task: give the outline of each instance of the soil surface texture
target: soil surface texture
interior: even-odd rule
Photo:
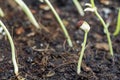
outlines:
[[[114,53],[114,57],[109,56],[109,48],[106,36],[103,27],[101,23],[94,13],[90,12],[85,12],[85,16],[84,17],[80,16],[80,15],[77,10],[72,1],[73,0],[50,0],[50,1],[60,16],[67,29],[69,33],[73,43],[73,48],[69,47],[66,41],[66,39],[62,30],[60,26],[55,17],[50,9],[45,3],[41,2],[38,0],[24,0],[24,1],[28,6],[32,12],[38,22],[39,23],[40,23],[43,28],[40,30],[36,30],[35,28],[28,19],[24,12],[21,9],[14,1],[15,0],[0,0],[0,6],[3,10],[5,14],[5,17],[0,19],[3,21],[13,38],[16,49],[16,56],[19,68],[19,76],[23,77],[26,80],[120,80],[120,46],[119,48],[120,42],[120,35],[116,36],[112,36],[115,29],[117,20],[118,9],[120,2],[119,0],[95,0],[95,3],[97,7],[98,11],[105,21],[105,22],[109,21],[110,23],[109,29],[111,36],[113,47]],[[0,80],[17,80],[17,78],[14,73],[14,69],[11,58],[11,50],[9,42],[7,38],[7,36],[2,36],[4,35],[0,34]],[[88,36],[86,48],[83,59],[82,64],[82,70],[80,74],[78,76],[77,71],[77,64],[79,56],[79,54],[78,54],[81,50],[81,45],[83,41],[84,36],[84,32],[81,30],[77,29],[77,24],[79,20],[84,20],[90,24],[91,28],[89,33]],[[89,0],[79,0],[79,1],[83,8],[83,9],[87,8],[84,5],[85,3],[89,3]]]

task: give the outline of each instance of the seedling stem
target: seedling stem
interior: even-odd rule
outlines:
[[[87,36],[90,29],[90,27],[88,23],[84,21],[80,20],[82,21],[79,21],[78,25],[80,29],[81,29],[85,32],[83,44],[82,42],[82,49],[79,53],[80,56],[78,62],[77,70],[77,74],[80,74],[81,70],[82,60],[85,49],[86,44],[87,40]]]
[[[80,74],[81,70],[82,60],[84,53],[87,40],[87,38],[88,32],[86,31],[85,30],[84,41],[82,45],[82,49],[80,53],[79,54],[80,56],[78,62],[77,70],[77,74]]]
[[[108,27],[105,23],[105,22],[98,12],[96,6],[95,8],[94,0],[90,0],[92,5],[92,8],[94,8],[94,11],[96,15],[100,20],[103,25],[104,29],[105,30],[108,41],[109,46],[110,50],[110,55],[114,56],[113,55],[113,51],[112,44],[109,31],[108,32]]]
[[[0,17],[4,17],[5,15],[2,9],[0,7]]]
[[[15,0],[16,3],[19,4],[19,5],[28,17],[28,18],[34,26],[38,29],[42,28],[40,27],[32,13],[25,3],[24,4],[23,0]]]
[[[84,16],[84,12],[81,5],[80,4],[78,0],[73,0],[73,2],[76,7],[78,11],[81,16]]]
[[[18,73],[18,67],[15,54],[15,47],[11,36],[9,32],[6,27],[0,19],[0,24],[2,28],[3,28],[5,32],[8,37],[11,47],[12,55],[12,60],[14,67],[14,71],[17,77]]]
[[[63,31],[65,36],[66,36],[67,41],[70,47],[72,47],[73,46],[72,41],[68,33],[68,32],[65,27],[61,19],[57,13],[52,5],[49,0],[44,0],[46,3],[50,8],[58,21]]]
[[[118,15],[116,28],[114,33],[112,34],[115,36],[117,36],[120,32],[120,9],[119,7]]]

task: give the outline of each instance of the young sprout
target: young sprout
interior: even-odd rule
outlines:
[[[44,0],[46,3],[50,8],[55,16],[61,27],[63,31],[65,36],[66,36],[67,41],[70,47],[72,47],[73,46],[72,41],[69,35],[67,30],[66,29],[66,28],[63,23],[61,19],[57,13],[52,5],[49,0]]]
[[[19,4],[19,5],[28,17],[28,18],[34,26],[38,29],[40,29],[41,28],[34,17],[30,10],[27,6],[23,1],[24,0],[15,0],[16,3]]]
[[[0,7],[0,17],[4,17],[5,15],[2,9]]]
[[[85,32],[83,44],[82,42],[82,48],[81,52],[79,52],[80,57],[79,57],[77,69],[77,74],[80,74],[81,70],[81,67],[83,55],[84,53],[87,40],[87,36],[90,29],[90,28],[89,24],[85,21],[80,21],[78,24],[80,29],[81,29]]]
[[[15,54],[15,47],[11,36],[9,32],[6,27],[0,19],[0,25],[3,29],[8,37],[11,47],[12,55],[12,60],[14,67],[14,72],[16,75],[17,77],[18,73],[18,67]]]
[[[91,2],[91,4],[88,3],[85,5],[89,7],[84,10],[85,11],[90,11],[95,13],[96,15],[100,20],[104,28],[108,41],[110,51],[110,55],[113,56],[113,49],[111,40],[110,35],[110,33],[108,29],[108,26],[98,12],[94,2],[94,0],[90,0]]]
[[[73,2],[76,7],[78,11],[81,16],[84,16],[84,12],[81,5],[80,4],[78,0],[73,0]]]
[[[115,36],[117,36],[120,32],[120,7],[119,10],[118,15],[116,28],[113,34]]]

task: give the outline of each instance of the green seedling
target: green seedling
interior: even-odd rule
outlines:
[[[85,49],[87,40],[87,36],[90,29],[90,27],[88,23],[84,21],[80,21],[79,24],[79,28],[83,30],[85,32],[84,39],[84,40],[82,44],[82,49],[80,53],[79,54],[80,56],[78,62],[77,70],[77,74],[80,74],[81,70],[81,68],[82,60]]]
[[[113,34],[115,36],[117,36],[120,32],[120,9],[119,7],[118,15],[116,28]]]
[[[0,19],[0,25],[3,29],[8,37],[11,47],[12,55],[12,60],[14,67],[14,72],[16,75],[17,77],[18,73],[18,67],[15,54],[15,47],[11,36],[9,32],[6,27]]]
[[[78,0],[73,0],[73,2],[76,7],[78,11],[81,16],[84,16],[84,12],[81,5],[80,4]]]
[[[5,15],[2,9],[0,7],[0,17],[4,17]]]
[[[32,13],[25,3],[24,4],[23,0],[15,0],[16,3],[20,6],[27,16],[28,18],[34,26],[38,29],[42,28],[40,27]]]
[[[55,16],[61,27],[63,31],[65,36],[66,36],[67,41],[70,47],[72,47],[73,46],[72,41],[69,35],[67,30],[66,29],[66,28],[63,23],[61,19],[52,5],[49,0],[44,0],[45,2],[50,8]]]
[[[94,12],[101,22],[104,28],[107,38],[109,46],[110,51],[110,55],[113,56],[113,49],[111,40],[110,35],[110,33],[108,29],[108,26],[98,12],[94,2],[94,0],[90,0],[91,2],[91,4],[88,3],[85,5],[89,7],[84,10],[85,11],[89,11]]]

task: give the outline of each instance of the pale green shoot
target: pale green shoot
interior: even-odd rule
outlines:
[[[84,42],[82,44],[82,49],[80,53],[79,54],[80,56],[78,62],[77,70],[77,74],[80,74],[81,70],[81,67],[83,56],[85,49],[87,40],[87,36],[90,29],[90,27],[88,23],[84,21],[85,22],[82,21],[81,23],[83,24],[80,26],[80,30],[81,28],[85,33],[84,38]]]
[[[85,11],[89,11],[94,12],[101,22],[104,28],[104,30],[106,34],[109,46],[110,51],[110,55],[113,56],[113,49],[111,40],[110,35],[110,33],[108,29],[108,26],[98,12],[94,2],[94,0],[90,0],[91,2],[91,4],[86,3],[88,4],[85,5],[89,7],[84,10]]]
[[[24,4],[23,0],[15,0],[16,3],[19,4],[19,5],[28,17],[28,18],[34,26],[38,29],[42,28],[40,27],[32,13],[25,3]]]
[[[120,32],[120,7],[119,10],[118,15],[116,28],[113,34],[115,36],[117,36]]]
[[[15,54],[15,47],[11,36],[9,32],[6,27],[0,19],[0,25],[4,30],[6,34],[7,35],[11,46],[12,56],[12,60],[14,67],[14,72],[16,75],[17,77],[18,73],[18,67]]]
[[[4,17],[5,15],[2,9],[0,7],[0,17]]]
[[[84,12],[81,5],[80,4],[78,0],[73,0],[73,2],[76,7],[78,11],[81,16],[84,16]]]
[[[70,47],[72,47],[73,46],[72,41],[69,35],[67,30],[66,29],[66,28],[63,23],[57,12],[56,12],[54,8],[50,2],[49,0],[44,0],[46,3],[50,8],[55,16],[61,27],[63,31],[65,36],[66,36],[67,41]]]

